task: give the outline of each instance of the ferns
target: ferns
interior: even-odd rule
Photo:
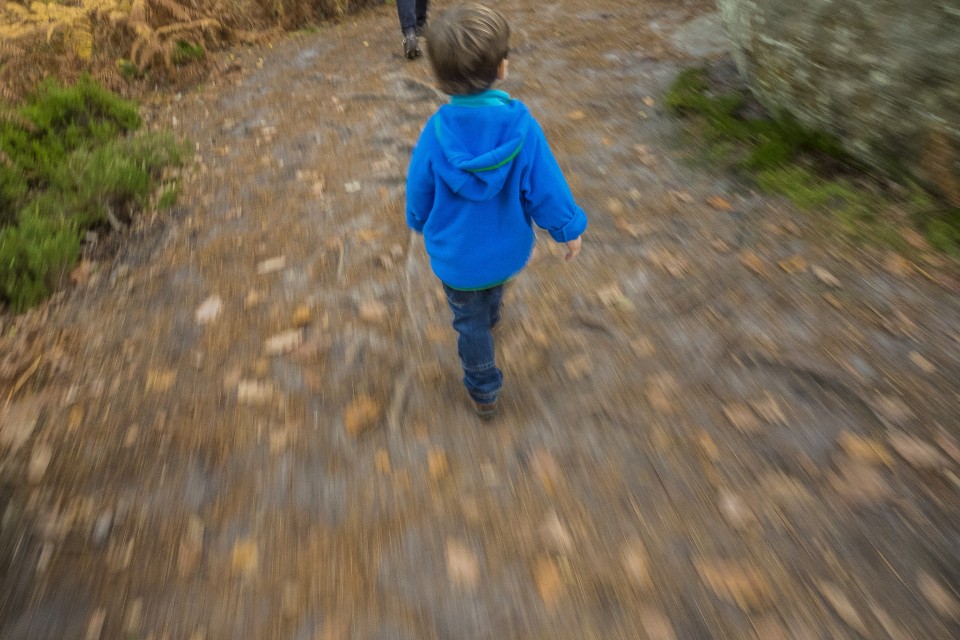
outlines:
[[[84,62],[89,62],[94,54],[94,32],[99,21],[106,20],[116,27],[129,29],[133,36],[128,55],[140,72],[158,60],[162,61],[169,72],[173,66],[172,57],[179,41],[198,45],[202,44],[208,34],[225,31],[223,25],[217,20],[177,0],[71,0],[68,5],[62,1],[31,2],[28,7],[10,1],[0,6],[0,60],[15,56],[20,50],[16,43],[33,41],[44,37],[48,43],[56,37],[61,38],[65,49]]]

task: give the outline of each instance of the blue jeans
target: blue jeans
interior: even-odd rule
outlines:
[[[396,4],[400,23],[401,31],[405,32],[423,26],[427,20],[428,0],[396,0]]]
[[[488,404],[496,401],[502,388],[503,374],[496,366],[492,328],[500,319],[500,308],[504,287],[500,285],[487,289],[476,291],[462,291],[453,289],[443,284],[448,303],[453,313],[453,326],[458,334],[458,351],[464,372],[463,382],[471,398],[479,403]]]

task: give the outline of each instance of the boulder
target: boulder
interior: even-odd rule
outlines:
[[[960,206],[960,3],[956,0],[811,0],[717,0],[732,45],[736,64],[759,100],[772,110],[786,109],[806,125],[836,135],[856,158],[895,174],[906,172]]]

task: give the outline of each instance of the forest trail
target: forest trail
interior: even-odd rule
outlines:
[[[175,221],[146,227],[114,261],[95,265],[87,282],[47,309],[35,368],[0,408],[0,638],[7,640],[84,639],[205,640],[466,639],[931,639],[960,637],[960,366],[960,300],[905,263],[825,237],[815,219],[701,165],[660,102],[679,70],[724,55],[725,43],[713,3],[702,0],[508,0],[498,4],[512,25],[510,77],[502,88],[524,101],[539,120],[590,223],[581,257],[568,264],[545,235],[530,266],[508,291],[498,353],[506,378],[500,417],[487,424],[476,419],[463,392],[448,311],[418,238],[406,229],[403,215],[405,166],[424,120],[446,99],[433,88],[427,62],[403,60],[393,5],[263,47],[234,51],[215,80],[149,110],[151,126],[170,127],[196,143],[198,167],[183,186]]]

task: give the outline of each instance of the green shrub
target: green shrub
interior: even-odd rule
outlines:
[[[0,229],[0,294],[8,300],[14,311],[18,312],[36,304],[48,296],[65,272],[72,267],[79,255],[80,237],[76,228],[62,219],[47,216],[29,208],[20,216],[17,224]]]
[[[55,286],[60,275],[77,260],[82,235],[87,229],[132,221],[136,211],[147,205],[166,166],[180,166],[188,155],[188,147],[178,144],[171,134],[131,135],[141,124],[137,106],[99,87],[87,76],[69,88],[51,81],[42,84],[26,106],[15,112],[0,105],[0,155],[0,298],[18,311],[39,301]],[[171,204],[176,191],[167,187],[172,194],[163,201]]]

